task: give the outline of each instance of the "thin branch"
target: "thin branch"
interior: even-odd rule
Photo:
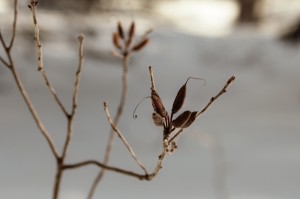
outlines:
[[[235,79],[235,76],[231,76],[233,77],[230,77],[227,81],[225,85],[222,89],[216,96],[212,97],[207,105],[198,113],[197,114],[196,118],[197,116],[197,118],[209,108],[216,99],[217,99],[223,94],[227,91],[227,89],[232,83]]]
[[[11,65],[11,70],[16,83],[17,83],[17,86],[29,110],[33,117],[38,128],[47,142],[50,147],[51,150],[56,159],[60,158],[59,157],[59,155],[52,139],[48,133],[39,116],[37,113],[35,108],[27,93],[19,76],[17,72],[14,64],[10,54],[7,56],[9,57],[9,61]]]
[[[14,18],[13,22],[12,35],[9,46],[8,47],[8,48],[10,51],[14,43],[16,34],[16,26],[18,11],[17,7],[18,3],[18,0],[15,0],[14,3]]]
[[[2,33],[0,31],[0,39],[2,46],[3,46],[8,59],[8,63],[2,58],[1,57],[1,62],[2,62],[11,69],[11,71],[16,83],[21,95],[23,98],[36,124],[42,135],[46,140],[52,152],[56,159],[60,158],[56,148],[56,147],[53,141],[45,127],[42,122],[34,106],[27,93],[22,81],[21,80],[18,73],[11,55],[11,50],[13,46],[15,38],[16,33],[17,13],[17,5],[18,1],[16,0],[14,2],[14,12],[13,31],[11,40],[9,46],[7,46],[4,40]]]
[[[40,39],[39,27],[38,24],[37,20],[36,11],[37,2],[35,1],[31,1],[31,5],[29,5],[29,7],[32,13],[33,21],[35,32],[34,41],[35,39],[37,49],[38,51],[38,70],[41,74],[43,78],[46,85],[50,91],[54,98],[57,103],[66,117],[70,116],[69,115],[66,109],[60,100],[55,90],[48,79],[48,78],[44,69],[43,62],[43,56],[42,45]]]
[[[180,135],[183,130],[183,128],[182,128],[168,141],[168,145],[169,144],[173,141]]]
[[[7,46],[4,39],[0,28],[0,40],[1,44],[3,47],[6,52],[7,50]]]
[[[123,74],[122,75],[122,92],[117,112],[113,121],[113,125],[118,125],[118,123],[122,115],[123,111],[126,101],[128,90],[128,64],[130,56],[130,52],[128,54],[122,57]],[[105,152],[103,163],[106,164],[108,163],[112,150],[115,134],[111,128],[111,130],[109,136],[108,143]],[[87,198],[88,199],[92,199],[93,196],[99,183],[103,177],[105,172],[106,171],[102,169],[96,177],[93,182]]]
[[[78,68],[76,72],[76,78],[74,84],[73,96],[72,101],[72,108],[71,115],[75,115],[75,113],[77,109],[77,100],[79,85],[79,83],[81,75],[83,63],[84,58],[83,51],[83,42],[84,38],[83,34],[81,34],[78,36],[79,46],[79,63]]]
[[[67,164],[63,165],[62,169],[66,170],[70,169],[74,169],[86,166],[93,165],[97,166],[105,170],[106,170],[122,174],[137,178],[141,180],[146,180],[150,181],[151,180],[157,176],[162,167],[163,161],[167,154],[167,149],[165,145],[162,152],[159,156],[158,161],[156,166],[151,174],[147,174],[147,173],[143,175],[135,172],[130,171],[115,167],[109,166],[103,163],[99,162],[95,160],[89,160],[77,163],[71,164]]]
[[[11,69],[11,66],[7,63],[9,62],[7,62],[1,57],[0,56],[0,60],[4,65],[10,69]]]
[[[215,96],[211,98],[209,102],[201,111],[197,113],[196,118],[197,118],[209,108],[216,99],[217,99],[223,94],[227,91],[227,89],[232,83],[235,79],[235,76],[232,76],[232,77],[228,79],[226,83],[220,92]],[[183,128],[182,128],[168,141],[168,145],[169,144],[173,141],[183,132]]]
[[[6,54],[7,56],[9,52],[9,51],[7,47],[1,31],[1,28],[0,30],[0,39],[1,45],[2,45],[4,50]],[[5,58],[0,57],[0,60],[4,65],[10,69],[11,69],[11,65],[7,62],[3,59]],[[13,19],[16,20],[16,18]],[[14,21],[13,23],[15,23]]]
[[[108,120],[111,126],[111,127],[113,130],[118,136],[124,144],[130,153],[133,158],[140,167],[144,170],[145,174],[147,174],[147,170],[146,169],[140,161],[139,161],[130,145],[127,141],[126,139],[118,129],[115,125],[114,125],[108,110],[108,106],[107,102],[104,102],[104,110],[106,114]]]
[[[151,90],[156,90],[155,85],[153,71],[151,66],[149,66],[149,70],[151,83]]]
[[[144,175],[122,169],[116,167],[108,166],[102,163],[95,160],[88,160],[86,161],[74,164],[67,164],[63,166],[63,168],[64,170],[80,168],[81,167],[92,165],[94,165],[106,170],[115,172],[130,176],[135,177],[141,180],[150,180],[149,177],[149,175],[145,174]]]
[[[83,54],[83,41],[84,37],[82,34],[78,36],[79,46],[79,61],[78,68],[76,72],[76,76],[74,84],[73,96],[72,99],[72,109],[71,113],[68,118],[68,123],[67,136],[63,149],[62,159],[64,160],[65,157],[67,152],[67,149],[71,140],[73,130],[73,126],[72,128],[74,118],[77,108],[77,104],[78,92],[81,74],[82,73],[83,59],[84,59]]]

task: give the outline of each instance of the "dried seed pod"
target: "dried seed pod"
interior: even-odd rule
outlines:
[[[135,33],[135,23],[133,20],[128,31],[128,37],[131,41]]]
[[[187,89],[186,87],[189,80],[190,79],[200,79],[205,81],[204,79],[200,78],[189,77],[186,81],[184,85],[180,88],[177,94],[173,103],[171,114],[171,120],[173,117],[173,115],[177,113],[182,107],[183,106],[186,95],[186,89]]]
[[[188,121],[191,115],[191,111],[186,111],[184,112],[177,117],[177,118],[172,121],[173,126],[177,128],[183,128]]]
[[[148,38],[145,39],[135,45],[132,49],[132,51],[138,51],[142,49],[143,48],[148,44],[149,40]]]
[[[121,49],[122,48],[120,42],[120,37],[118,33],[113,33],[113,37],[112,40],[113,38],[113,43],[116,48]]]
[[[124,33],[121,22],[119,21],[117,26],[118,32],[119,35],[121,39],[124,39]]]
[[[155,90],[152,90],[151,96],[152,104],[153,107],[155,112],[161,116],[161,117],[166,118],[167,116],[168,115],[160,98],[156,92]]]
[[[128,31],[128,37],[126,43],[126,48],[127,50],[130,46],[132,42],[135,31],[135,24],[136,23],[132,22]]]
[[[186,85],[188,81],[188,79],[185,84],[181,87],[177,93],[177,94],[173,103],[172,109],[171,112],[171,119],[172,119],[174,114],[178,112],[181,108],[183,106],[186,95]]]
[[[164,124],[164,120],[165,122],[164,118],[162,118],[159,114],[154,112],[153,114],[152,112],[152,117],[153,121],[156,126],[163,126]]]
[[[197,116],[197,111],[193,111],[195,112],[192,112],[188,120],[184,125],[182,128],[186,128],[190,126],[195,120]]]

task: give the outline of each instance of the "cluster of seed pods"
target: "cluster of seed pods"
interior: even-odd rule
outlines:
[[[152,115],[153,120],[156,126],[163,126],[164,130],[164,137],[167,138],[170,134],[173,131],[177,128],[181,128],[181,129],[189,127],[195,120],[197,116],[197,111],[190,112],[192,111],[187,110],[178,115],[174,120],[173,118],[174,114],[176,114],[182,107],[184,103],[186,96],[187,88],[187,84],[190,79],[199,79],[204,80],[200,78],[189,77],[184,84],[179,90],[174,100],[171,112],[171,118],[169,115],[164,106],[162,101],[154,87],[151,88],[151,96],[152,104],[154,111]]]
[[[135,23],[133,20],[130,25],[128,30],[125,35],[125,33],[122,23],[120,22],[118,22],[117,29],[117,31],[113,33],[112,38],[114,46],[120,51],[119,53],[124,56],[128,55],[129,51],[130,52],[138,51],[142,49],[148,44],[149,40],[149,38],[147,38],[147,36],[151,31],[151,30],[146,32],[142,38],[139,41],[135,42],[134,43],[135,29]]]

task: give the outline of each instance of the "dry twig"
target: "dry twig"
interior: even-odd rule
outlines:
[[[122,76],[122,91],[120,101],[117,110],[116,114],[113,120],[113,125],[117,126],[122,115],[123,111],[126,101],[128,90],[128,74],[129,60],[133,51],[130,47],[131,47],[135,31],[135,24],[133,21],[128,31],[128,36],[127,40],[126,40],[124,31],[121,22],[118,22],[117,27],[117,32],[113,34],[113,43],[116,48],[118,52],[113,51],[113,54],[118,57],[121,58],[123,71]],[[111,128],[103,162],[104,164],[108,163],[112,150],[113,144],[115,137],[115,132]],[[103,168],[96,177],[93,182],[90,191],[89,191],[87,199],[92,199],[93,196],[99,183],[104,175],[105,171]],[[146,36],[150,34],[150,32],[143,36],[146,40]],[[140,51],[145,45],[139,49]],[[122,44],[119,42],[123,42]],[[135,45],[137,44],[132,44]]]
[[[28,6],[32,13],[32,15],[34,27],[35,32],[34,39],[35,40],[38,53],[38,71],[40,72],[45,83],[57,103],[66,117],[69,115],[66,109],[59,98],[54,88],[50,82],[48,78],[44,69],[43,62],[43,54],[42,45],[40,39],[40,32],[38,23],[37,18],[36,12],[36,8],[38,4],[38,1],[34,0],[32,0],[30,4]]]

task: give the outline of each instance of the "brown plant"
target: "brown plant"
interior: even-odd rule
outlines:
[[[28,6],[32,14],[34,28],[35,32],[34,37],[38,55],[37,64],[37,69],[52,96],[66,118],[67,124],[66,136],[64,141],[63,150],[59,151],[50,134],[44,125],[19,76],[19,73],[12,56],[12,52],[15,42],[17,24],[18,8],[17,10],[18,0],[14,0],[14,15],[10,41],[6,42],[0,30],[0,42],[4,51],[5,58],[0,55],[0,62],[10,71],[19,91],[25,102],[41,134],[46,141],[56,161],[56,171],[54,183],[52,199],[58,199],[61,187],[62,178],[65,171],[73,169],[78,169],[86,166],[93,165],[102,169],[95,179],[89,194],[88,198],[92,198],[98,183],[100,182],[105,171],[110,171],[136,178],[142,180],[151,180],[158,175],[163,163],[164,158],[170,153],[174,151],[177,147],[175,139],[203,113],[211,106],[214,101],[227,91],[227,89],[235,79],[233,76],[229,79],[219,93],[211,99],[205,107],[200,111],[185,111],[173,120],[173,115],[177,113],[182,107],[186,93],[186,85],[190,78],[187,79],[185,83],[179,90],[174,101],[170,118],[168,113],[165,109],[161,99],[156,91],[152,68],[149,67],[151,86],[151,96],[152,104],[154,109],[153,118],[156,124],[163,126],[162,150],[158,158],[157,163],[152,172],[149,172],[137,157],[133,149],[117,126],[123,112],[125,104],[128,88],[128,65],[129,59],[132,53],[140,50],[149,42],[148,36],[151,31],[147,31],[139,40],[135,40],[135,23],[132,22],[126,34],[121,23],[117,23],[117,31],[112,35],[113,43],[116,48],[114,54],[122,59],[123,72],[122,79],[122,91],[119,105],[113,120],[109,111],[107,102],[103,103],[104,108],[111,130],[103,162],[96,160],[87,160],[79,162],[71,163],[66,162],[69,146],[72,140],[74,119],[77,111],[78,104],[77,100],[84,59],[83,48],[83,43],[84,37],[82,34],[78,36],[78,65],[75,77],[71,103],[71,110],[68,111],[66,107],[61,101],[59,97],[47,76],[43,63],[43,54],[36,11],[38,0],[32,0]],[[136,172],[117,167],[109,166],[108,163],[112,148],[115,135],[121,140],[136,163],[141,169],[143,173]]]

